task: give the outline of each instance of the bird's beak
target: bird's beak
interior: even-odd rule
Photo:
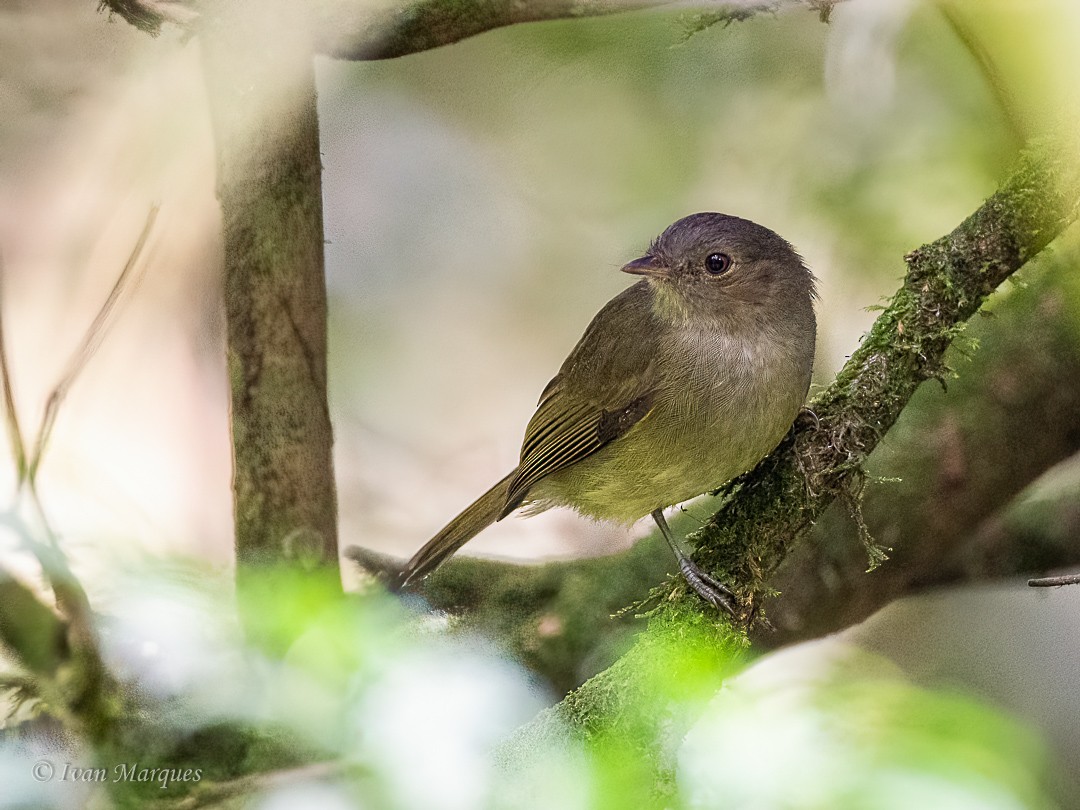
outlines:
[[[621,267],[621,271],[630,274],[658,278],[667,278],[670,274],[670,269],[662,264],[657,258],[651,255],[647,255],[634,260]]]

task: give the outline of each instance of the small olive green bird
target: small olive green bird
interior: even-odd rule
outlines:
[[[661,510],[717,487],[754,466],[780,442],[800,410],[808,391],[815,350],[815,279],[791,245],[773,231],[745,219],[717,213],[698,213],[676,221],[654,240],[646,255],[623,266],[622,271],[645,277],[604,305],[543,393],[525,432],[518,465],[446,526],[411,558],[395,582],[405,589],[427,575],[484,528],[523,506],[530,515],[555,506],[569,506],[589,517],[629,524],[650,513],[677,557],[683,577],[702,597],[719,608],[734,611],[733,593],[689,560],[675,542]]]

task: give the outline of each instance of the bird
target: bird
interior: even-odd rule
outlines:
[[[484,528],[520,509],[528,516],[555,507],[569,507],[590,518],[629,525],[650,514],[678,560],[680,571],[691,588],[714,607],[735,614],[735,594],[693,562],[678,546],[662,510],[715,489],[753,467],[782,441],[806,401],[814,361],[816,280],[799,253],[777,233],[748,219],[703,211],[677,220],[652,241],[644,255],[622,266],[621,271],[641,278],[603,306],[543,392],[525,431],[517,465],[420,548],[396,574],[394,590],[411,589]]]

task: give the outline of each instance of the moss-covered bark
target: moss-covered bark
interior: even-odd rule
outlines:
[[[1077,212],[1076,172],[1071,142],[1066,152],[1045,143],[1024,152],[1015,171],[998,192],[950,234],[905,256],[908,267],[904,282],[831,386],[811,401],[811,414],[801,417],[788,439],[754,470],[723,488],[729,499],[698,534],[698,562],[735,586],[747,607],[769,591],[768,580],[798,534],[838,498],[857,504],[866,458],[896,421],[917,388],[926,380],[945,381],[950,373],[944,354],[986,297],[1073,221]]]
[[[1024,272],[1022,284],[992,309],[992,317],[976,319],[968,335],[979,344],[969,358],[952,352],[959,376],[944,390],[938,386],[921,387],[888,438],[868,460],[868,474],[885,482],[867,486],[862,509],[872,536],[891,549],[889,563],[866,577],[866,557],[859,546],[856,526],[838,505],[826,512],[769,583],[782,594],[768,603],[769,617],[776,631],[757,634],[754,641],[773,646],[824,634],[858,622],[898,596],[934,585],[1020,574],[1035,574],[1080,561],[1080,535],[1060,531],[1051,518],[1041,525],[1016,523],[1007,507],[1022,490],[1051,467],[1080,450],[1080,277],[1075,273],[1080,254],[1075,238]],[[1066,498],[1053,513],[1068,521]]]
[[[1042,572],[1080,562],[1080,503],[1075,492],[1040,498],[1041,511],[1026,508],[1018,515],[1010,504],[1018,493],[1059,461],[1080,451],[1080,294],[1080,240],[1071,240],[1023,271],[1022,281],[991,309],[992,317],[974,318],[966,338],[979,346],[973,353],[954,347],[945,359],[958,370],[947,391],[938,385],[921,386],[887,438],[867,460],[867,474],[883,483],[866,485],[862,502],[865,522],[875,540],[891,549],[889,562],[866,576],[867,560],[856,526],[841,503],[827,509],[768,582],[780,595],[765,602],[771,628],[757,627],[751,635],[756,648],[769,648],[831,632],[858,622],[894,598],[934,585]],[[423,595],[433,607],[466,615],[462,625],[495,638],[562,693],[577,686],[626,647],[638,623],[622,611],[676,566],[665,544],[657,537],[643,539],[628,551],[598,558],[534,565],[516,565],[465,557],[454,558],[424,583]],[[698,525],[684,515],[674,516],[690,528]],[[358,562],[378,569],[360,553]],[[704,500],[693,511],[709,509]]]
[[[918,386],[928,379],[944,379],[948,371],[943,355],[988,294],[1072,223],[1077,215],[1077,171],[1073,141],[1065,145],[1042,143],[1024,152],[1013,175],[977,211],[950,234],[909,254],[906,280],[834,382],[812,402],[813,416],[799,420],[788,439],[754,470],[724,488],[726,503],[699,533],[696,560],[734,587],[749,615],[769,589],[769,580],[799,534],[839,498],[855,504],[866,458],[897,419]],[[658,652],[701,645],[702,654],[725,655],[746,641],[745,630],[705,607],[683,584],[674,581],[655,590],[661,603],[631,650],[613,666],[585,683],[507,744],[508,757],[532,739],[545,737],[553,720],[564,721],[589,736],[612,731],[640,739],[643,673],[656,672]],[[647,699],[654,738],[670,721],[670,712],[661,693]]]
[[[239,566],[285,558],[336,564],[336,502],[331,453],[332,437],[327,401],[326,321],[320,155],[311,38],[306,11],[300,3],[205,2],[199,35],[217,149],[219,197],[223,216],[228,365],[230,375],[237,561]]]
[[[672,0],[492,0],[417,0],[379,11],[352,0],[319,0],[319,50],[336,58],[352,60],[370,60],[394,58],[450,44],[498,28],[517,24],[562,19],[577,19],[664,6],[687,6]],[[693,29],[746,19],[764,11],[773,12],[787,6],[811,10],[827,21],[830,9],[840,0],[745,0],[737,3],[702,3],[690,5]]]
[[[509,652],[546,680],[560,696],[611,664],[629,648],[641,622],[627,606],[640,599],[647,589],[668,574],[677,573],[676,561],[665,543],[658,537],[641,541],[625,552],[593,558],[550,562],[538,565],[518,565],[460,555],[453,557],[422,582],[421,593],[432,607],[464,618],[456,627],[495,639]],[[367,572],[400,570],[401,559],[382,559],[366,549],[351,547],[345,552]]]

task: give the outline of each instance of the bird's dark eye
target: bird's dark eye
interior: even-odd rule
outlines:
[[[723,253],[713,253],[708,256],[705,261],[705,268],[707,272],[713,275],[720,275],[726,272],[730,267],[732,263],[731,257]]]

